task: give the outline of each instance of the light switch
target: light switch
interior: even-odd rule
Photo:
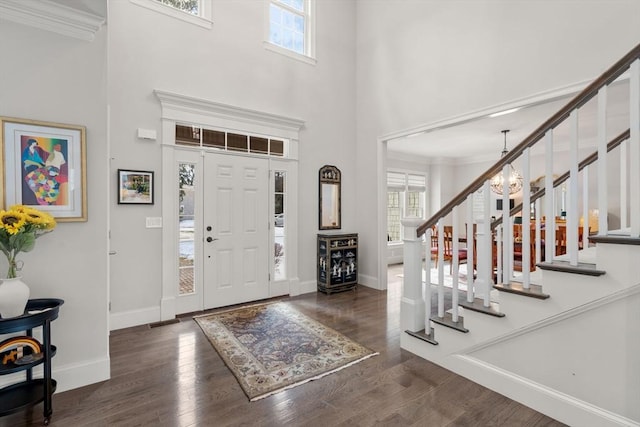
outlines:
[[[146,217],[146,228],[162,228],[162,217]]]

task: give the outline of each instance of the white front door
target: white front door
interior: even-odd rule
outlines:
[[[268,159],[207,153],[204,160],[203,179],[204,198],[203,205],[203,248],[202,252],[204,309],[219,307],[262,299],[269,297],[269,188]]]

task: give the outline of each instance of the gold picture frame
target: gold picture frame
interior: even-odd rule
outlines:
[[[0,117],[0,186],[4,191],[0,204],[0,208],[5,209],[17,204],[31,206],[48,213],[55,217],[58,222],[72,222],[87,221],[86,182],[86,128],[82,126],[7,117]]]
[[[330,165],[326,165],[319,169],[319,230],[337,229],[341,229],[341,172],[337,167]]]

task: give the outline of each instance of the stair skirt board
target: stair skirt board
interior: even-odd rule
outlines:
[[[575,425],[600,427],[615,426],[635,426],[640,427],[640,423],[539,383],[510,371],[491,364],[470,354],[486,349],[581,315],[599,308],[640,294],[640,283],[541,320],[482,341],[466,347],[463,340],[450,340],[451,336],[447,336],[436,346],[424,344],[415,333],[403,334],[401,341],[402,348],[519,402],[569,425]],[[473,322],[469,322],[469,332],[474,333]],[[436,324],[431,336],[433,338],[439,326]],[[455,335],[461,337],[465,334]]]
[[[562,422],[572,425],[605,427],[640,426],[637,422],[548,387],[499,368],[486,362],[467,355],[453,355],[439,365],[475,382],[515,400],[523,403],[535,410]]]

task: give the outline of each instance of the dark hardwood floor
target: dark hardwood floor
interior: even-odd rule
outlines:
[[[255,402],[250,403],[234,378],[191,317],[181,317],[179,322],[156,327],[142,326],[115,331],[111,335],[111,380],[54,395],[51,426],[372,426],[559,426],[563,424],[400,349],[399,309],[401,292],[396,273],[391,268],[389,290],[382,292],[361,287],[354,291],[330,295],[310,294],[285,299],[300,311],[381,354],[325,377]],[[0,426],[19,426],[42,425],[42,403],[27,413],[15,414],[0,418]]]

